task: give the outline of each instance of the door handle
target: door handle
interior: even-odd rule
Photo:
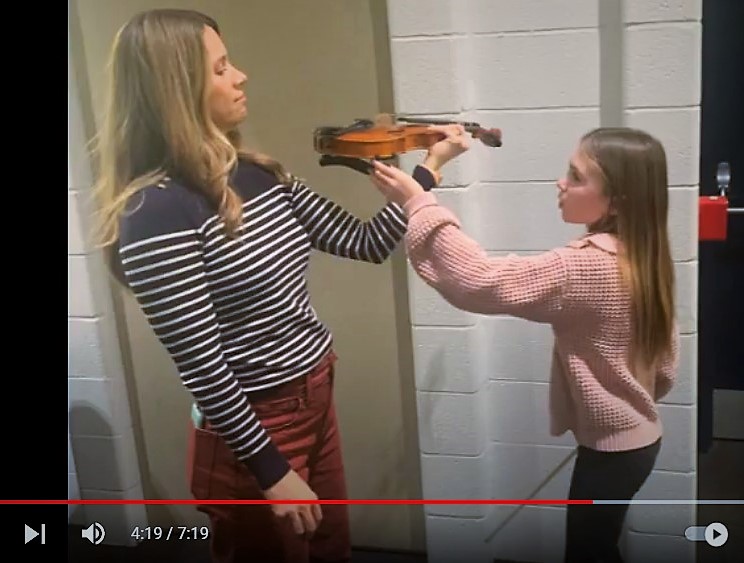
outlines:
[[[727,197],[731,179],[731,169],[728,162],[723,161],[718,163],[716,177],[720,197]],[[728,214],[744,214],[744,208],[738,207],[728,207]]]

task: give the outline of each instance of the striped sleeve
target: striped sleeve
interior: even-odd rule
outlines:
[[[317,194],[300,182],[295,182],[292,186],[292,199],[295,215],[306,231],[314,248],[337,256],[380,264],[385,261],[399,243],[406,231],[406,217],[401,207],[393,203],[388,204],[367,222],[363,222],[333,202]]]
[[[138,238],[135,225],[122,231],[119,255],[126,279],[157,337],[167,350],[176,365],[183,383],[188,389],[216,432],[225,440],[239,459],[247,464],[263,489],[269,488],[287,473],[289,466],[274,444],[256,416],[223,354],[220,332],[205,274],[202,241],[197,230],[182,224],[168,232],[156,235],[151,232]],[[174,213],[153,215],[151,209],[139,210],[150,217],[138,217],[138,222],[151,230],[153,221],[170,222]]]

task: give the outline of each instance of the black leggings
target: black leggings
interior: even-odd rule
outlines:
[[[660,439],[651,445],[638,449],[619,452],[602,452],[579,446],[570,486],[569,499],[620,500],[630,500],[639,490],[649,475],[655,463],[660,447]],[[622,563],[618,542],[628,508],[627,504],[611,505],[568,505],[567,517],[565,563],[601,562],[606,563]]]

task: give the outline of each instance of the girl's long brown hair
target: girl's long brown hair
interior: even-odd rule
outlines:
[[[589,230],[615,233],[622,243],[621,266],[623,277],[630,289],[632,312],[632,359],[646,369],[652,368],[671,349],[675,306],[675,281],[668,234],[668,184],[666,155],[661,143],[646,132],[629,128],[598,128],[586,134],[581,141],[581,149],[600,171],[606,192],[610,199],[613,213]]]

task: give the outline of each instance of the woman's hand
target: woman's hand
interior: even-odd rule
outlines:
[[[373,161],[374,169],[371,174],[371,179],[373,183],[388,200],[402,206],[409,200],[419,194],[425,191],[421,185],[411,176],[405,172],[397,168],[390,166],[378,161]]]
[[[274,515],[280,518],[289,518],[296,533],[310,538],[316,530],[322,518],[321,505],[313,504],[279,504],[271,506]],[[286,475],[264,493],[267,500],[317,500],[317,496],[308,485],[294,470],[290,470]]]
[[[428,149],[428,153],[423,164],[436,175],[441,167],[454,158],[465,152],[469,149],[469,139],[463,126],[459,124],[452,124],[450,125],[431,125],[429,129],[443,133],[447,137],[433,145]]]

